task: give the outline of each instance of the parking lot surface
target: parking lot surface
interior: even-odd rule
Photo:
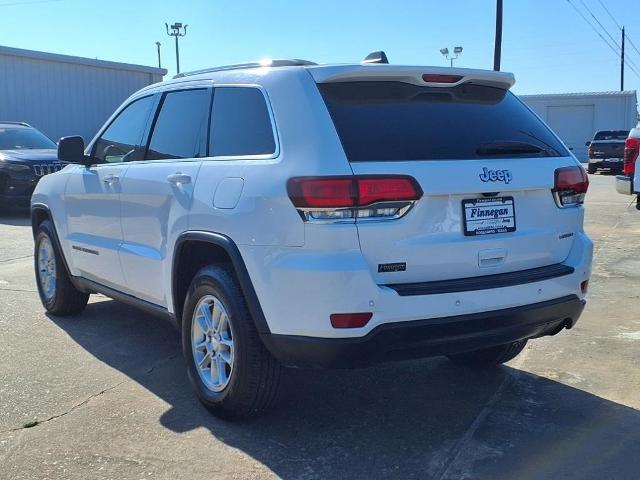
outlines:
[[[640,214],[628,198],[615,193],[612,176],[593,175],[587,200],[586,229],[595,242],[594,269],[587,308],[574,330],[530,342],[525,351],[508,365],[484,371],[455,366],[440,358],[383,365],[363,370],[341,371],[287,370],[276,407],[260,418],[234,423],[218,420],[199,405],[187,380],[177,331],[167,323],[100,296],[94,296],[83,314],[75,318],[48,318],[40,304],[34,283],[30,221],[25,213],[0,216],[0,479],[274,478],[297,479],[323,478],[544,479],[631,479],[640,477]]]

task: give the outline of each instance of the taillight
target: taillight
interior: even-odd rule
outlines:
[[[624,159],[623,173],[626,175],[634,175],[635,171],[635,164],[638,158],[640,150],[640,138],[627,138],[625,142]]]
[[[558,206],[562,208],[584,204],[584,199],[588,189],[589,183],[588,177],[584,169],[578,166],[566,167],[555,169],[555,179],[553,192]]]
[[[287,186],[289,198],[305,220],[351,220],[356,218],[363,219],[388,219],[401,217],[423,194],[415,179],[408,176],[364,175],[360,176],[312,177],[297,177],[289,180]]]

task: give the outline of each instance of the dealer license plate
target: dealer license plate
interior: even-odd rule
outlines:
[[[487,197],[489,198],[468,199],[462,201],[464,226],[464,232],[465,236],[471,236],[513,232],[516,230],[515,212],[514,201],[513,197]]]

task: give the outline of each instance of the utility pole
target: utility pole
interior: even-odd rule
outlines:
[[[179,37],[185,37],[188,25],[184,24],[177,22],[170,26],[166,22],[165,24],[168,36],[172,36],[175,37],[176,60],[177,70],[178,75],[180,72],[179,49],[178,42]],[[171,33],[169,30],[171,27]]]
[[[503,4],[503,0],[497,0],[496,5],[496,26],[495,37],[494,60],[494,64],[493,71],[500,71],[501,57],[502,35]]]
[[[158,68],[162,68],[161,65],[161,54],[160,50],[161,44],[159,41],[156,41],[157,50],[158,64]]]
[[[624,89],[624,66],[625,44],[625,29],[623,25],[622,29],[621,50],[621,62],[620,83],[620,90],[623,91]]]

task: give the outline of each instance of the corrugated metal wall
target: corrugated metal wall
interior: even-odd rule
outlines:
[[[634,127],[637,121],[636,91],[624,92],[594,92],[579,94],[524,95],[519,97],[546,122],[573,152],[580,161],[587,162],[587,149],[585,142],[590,141],[597,130],[628,130]]]
[[[145,86],[162,80],[161,74],[156,73],[74,63],[0,53],[0,120],[24,121],[36,127],[56,141],[62,136],[71,135],[82,135],[86,142],[93,137],[99,128],[113,112],[129,95]]]

